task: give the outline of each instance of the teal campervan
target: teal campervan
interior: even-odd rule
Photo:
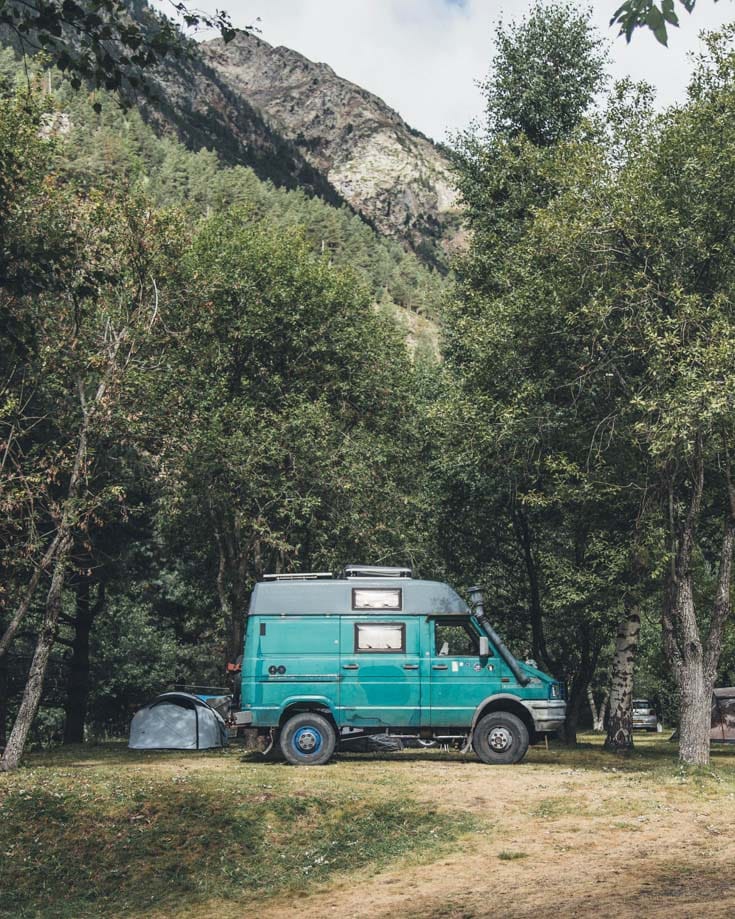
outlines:
[[[328,762],[338,745],[346,749],[355,738],[381,733],[471,745],[480,759],[487,764],[514,764],[524,757],[529,744],[563,726],[565,711],[562,685],[530,664],[515,660],[485,617],[480,590],[471,590],[469,606],[448,584],[412,578],[410,569],[348,566],[338,579],[326,574],[272,575],[256,585],[251,598],[242,660],[240,708],[234,719],[239,726],[254,729],[292,764],[317,765]]]

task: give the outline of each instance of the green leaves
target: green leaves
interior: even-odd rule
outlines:
[[[667,45],[668,39],[667,25],[671,25],[675,27],[679,27],[679,20],[676,14],[674,0],[664,0],[659,4],[652,0],[628,0],[615,11],[609,25],[620,25],[620,33],[625,35],[626,41],[630,42],[635,31],[639,28],[649,28],[661,44]],[[690,14],[694,9],[696,0],[679,0],[680,5]]]
[[[663,14],[655,5],[652,5],[646,16],[646,23],[660,43],[666,45],[667,43],[667,35],[666,20]]]
[[[496,29],[495,43],[497,49],[488,81],[484,84],[489,132],[493,137],[513,137],[521,135],[537,146],[551,145],[567,137],[576,126],[605,82],[606,52],[585,11],[581,12],[571,3],[561,2],[546,4],[535,2],[525,19],[507,26],[502,24]]]
[[[263,571],[278,568],[336,567],[353,557],[406,557],[405,547],[415,541],[412,513],[406,506],[415,491],[415,468],[408,459],[417,455],[419,441],[412,412],[414,376],[400,332],[372,307],[367,293],[352,273],[335,269],[327,259],[315,256],[300,233],[272,229],[240,208],[203,222],[182,259],[184,299],[166,321],[172,335],[169,372],[152,383],[151,405],[168,430],[162,460],[160,519],[173,545],[184,531],[188,546],[197,545],[202,553],[223,552],[222,582],[233,597],[231,609],[240,608],[244,600],[235,601]]]

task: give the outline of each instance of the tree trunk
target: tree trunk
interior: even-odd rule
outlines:
[[[635,658],[640,634],[640,611],[637,604],[632,604],[618,625],[613,662],[607,735],[604,746],[606,750],[617,753],[627,753],[633,749],[632,717],[632,702]]]
[[[679,693],[680,703],[679,756],[681,763],[700,766],[709,764],[709,735],[711,719],[711,699],[715,673],[708,674],[705,664],[705,656],[696,617],[691,570],[686,571],[678,573],[677,582],[668,589],[664,620],[675,624],[677,633],[674,673]]]
[[[730,502],[723,533],[717,587],[709,630],[705,646],[701,641],[694,603],[692,577],[690,570],[679,577],[675,589],[669,589],[668,598],[674,598],[673,613],[669,613],[669,623],[672,619],[679,624],[681,637],[676,650],[674,671],[680,694],[680,735],[679,756],[682,763],[699,766],[709,764],[710,754],[711,702],[722,645],[725,625],[731,613],[732,567],[733,547],[735,543],[735,501],[730,487]]]
[[[15,612],[10,622],[0,640],[0,659],[5,656],[16,634],[28,612],[42,575],[49,567],[53,561],[60,544],[61,534],[58,532],[47,548],[38,566],[35,570],[19,602]]]
[[[568,695],[563,733],[563,741],[566,745],[575,746],[577,742],[577,730],[583,703],[587,695],[587,689],[591,676],[577,671],[572,680]]]
[[[83,377],[77,377],[76,384],[81,412],[81,419],[74,461],[56,535],[44,558],[49,558],[53,552],[53,573],[46,603],[45,614],[18,713],[0,764],[0,771],[9,771],[18,767],[33,720],[39,707],[48,660],[56,637],[61,610],[62,593],[68,561],[73,541],[73,529],[78,511],[76,505],[83,490],[87,459],[87,449],[91,418],[104,401],[115,373],[124,370],[133,353],[132,343],[123,359],[119,357],[123,345],[128,343],[131,324],[125,325],[116,333],[108,323],[105,339],[106,360],[91,405],[87,397]],[[11,628],[17,629],[30,603],[40,572],[36,571],[11,623]],[[12,637],[7,638],[7,629],[0,646],[5,652]]]
[[[235,661],[242,652],[243,624],[246,612],[241,606],[240,573],[247,562],[239,551],[238,541],[228,528],[227,521],[223,521],[219,529],[215,529],[215,536],[218,547],[218,568],[216,584],[225,631],[225,665]]]
[[[7,737],[7,707],[8,685],[8,666],[6,657],[0,657],[0,752],[4,749]]]
[[[533,540],[527,518],[521,509],[517,508],[513,513],[514,528],[522,551],[529,589],[529,616],[532,632],[532,655],[535,660],[540,662],[554,675],[559,679],[563,678],[558,672],[555,661],[551,661],[546,645],[543,624],[543,618],[538,570],[533,545]]]
[[[65,533],[62,539],[55,559],[52,580],[47,597],[45,614],[32,661],[19,710],[0,764],[0,771],[11,771],[18,768],[26,743],[29,732],[40,703],[48,661],[56,636],[61,609],[62,593],[65,578],[67,563],[72,541],[71,534]]]
[[[710,728],[711,724],[712,684],[707,678],[702,665],[701,657],[693,656],[682,669],[679,687],[681,706],[679,753],[680,761],[688,765],[705,766],[709,764],[710,754]]]
[[[65,722],[63,742],[69,744],[84,742],[84,730],[87,712],[89,692],[89,674],[90,666],[89,655],[90,637],[95,618],[103,608],[105,595],[104,584],[100,583],[98,589],[98,595],[94,603],[91,602],[90,577],[81,577],[76,588],[76,609],[74,623],[75,631],[69,668],[65,709]]]
[[[596,705],[592,688],[590,684],[587,689],[587,694],[593,721],[593,731],[601,734],[604,730],[604,723],[609,697],[609,689],[604,692],[599,708]]]
[[[696,441],[686,515],[677,521],[674,473],[670,474],[668,485],[669,524],[671,543],[671,557],[666,579],[662,609],[662,634],[665,652],[672,669],[679,692],[680,703],[679,758],[683,764],[700,766],[709,764],[709,735],[711,719],[711,695],[721,648],[723,627],[730,610],[729,595],[730,591],[734,509],[733,493],[728,469],[729,506],[726,515],[718,587],[706,649],[703,644],[694,602],[692,560],[704,486],[704,465],[702,443],[699,436]]]

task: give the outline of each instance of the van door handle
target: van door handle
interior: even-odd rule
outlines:
[[[419,664],[405,664],[404,666],[403,664],[403,669],[410,670],[416,670],[419,668]]]
[[[432,664],[432,669],[437,670],[448,670],[448,665],[446,664],[434,664],[433,666]]]
[[[343,669],[348,670],[355,670],[359,669],[359,665],[355,664],[345,664],[347,665],[343,665]]]

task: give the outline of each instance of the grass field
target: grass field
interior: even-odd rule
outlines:
[[[236,748],[209,754],[131,753],[122,745],[67,749],[31,757],[26,769],[0,779],[0,915],[17,917],[151,916],[155,917],[334,916],[524,917],[529,916],[735,916],[735,749],[715,750],[711,770],[687,774],[677,766],[675,747],[660,737],[639,739],[637,753],[621,761],[602,752],[599,739],[587,735],[576,750],[533,748],[520,766],[488,767],[462,754],[411,750],[382,756],[341,756],[328,766],[308,769],[269,764]]]

